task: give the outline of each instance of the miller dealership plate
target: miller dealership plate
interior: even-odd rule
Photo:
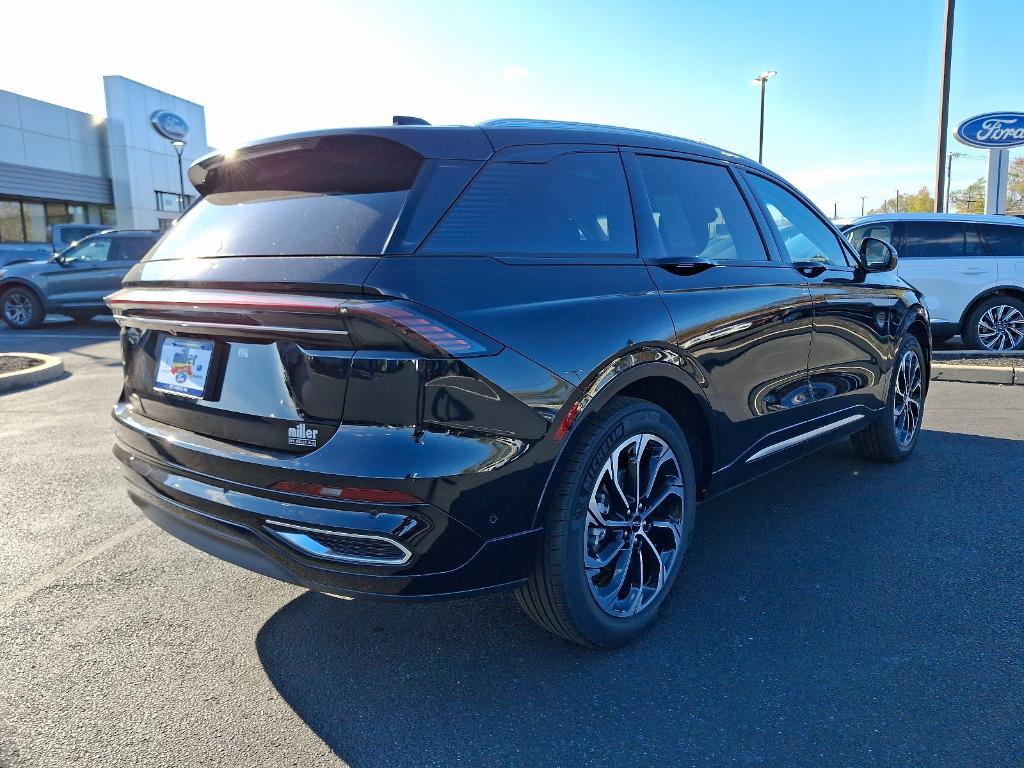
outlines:
[[[202,398],[205,393],[215,342],[167,337],[161,343],[154,386],[155,391],[195,398]]]

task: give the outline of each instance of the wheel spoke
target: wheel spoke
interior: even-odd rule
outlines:
[[[675,496],[679,498],[681,502],[685,501],[683,493],[683,485],[677,482],[668,484],[655,499],[651,500],[641,513],[641,518],[646,519],[650,516],[666,501],[671,497]]]
[[[625,549],[627,539],[624,537],[619,539],[614,543],[605,547],[595,555],[590,553],[589,548],[585,554],[585,568],[588,570],[600,570],[608,567]]]

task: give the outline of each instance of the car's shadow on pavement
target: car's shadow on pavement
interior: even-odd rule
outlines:
[[[1024,533],[1015,478],[992,467],[1024,467],[1024,442],[926,431],[913,459],[898,466],[861,464],[846,443],[826,450],[701,507],[688,563],[657,627],[633,646],[610,652],[586,651],[552,637],[531,625],[508,594],[444,604],[388,605],[306,593],[285,606],[264,625],[257,638],[258,653],[271,682],[292,708],[334,752],[356,768],[375,766],[788,765],[1003,765],[1022,754],[1017,715],[1024,700],[1020,682],[1022,592],[1020,578]]]

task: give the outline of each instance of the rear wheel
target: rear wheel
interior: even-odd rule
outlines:
[[[652,625],[677,576],[689,541],[695,514],[695,480],[690,449],[680,427],[664,409],[642,400],[618,396],[581,426],[574,438],[546,506],[546,536],[528,583],[516,592],[521,606],[538,625],[566,639],[589,647],[615,647],[628,643]]]
[[[923,351],[916,338],[909,335],[904,338],[899,347],[890,385],[885,414],[870,426],[852,435],[851,439],[855,448],[864,458],[874,461],[895,463],[904,460],[912,453],[919,435],[927,389]]]
[[[0,295],[0,314],[10,327],[19,330],[32,329],[40,326],[44,320],[45,314],[42,303],[33,290],[20,285],[9,288]]]
[[[972,349],[998,352],[1024,349],[1024,302],[1009,296],[997,295],[983,301],[971,314],[967,321],[964,331],[964,340],[967,346]]]

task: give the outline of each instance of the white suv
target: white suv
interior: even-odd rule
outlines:
[[[958,334],[969,348],[995,351],[1024,350],[1024,219],[1015,217],[962,214],[908,214],[868,215],[844,226],[843,230],[856,250],[866,235],[886,240],[895,246],[899,254],[898,275],[924,293],[935,340],[945,340]]]

